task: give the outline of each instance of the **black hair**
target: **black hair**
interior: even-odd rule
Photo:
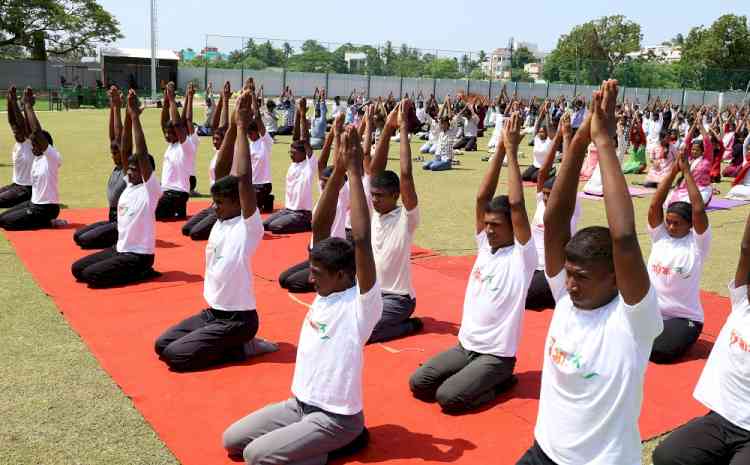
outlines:
[[[237,176],[229,175],[219,179],[212,185],[210,190],[212,195],[237,200],[239,200],[239,179]]]
[[[485,213],[489,213],[500,214],[506,217],[506,218],[510,218],[511,213],[511,209],[508,195],[501,195],[494,198],[486,204],[484,209]]]
[[[53,139],[51,135],[48,131],[44,130],[41,130],[41,132],[44,137],[47,141],[49,145],[54,147],[54,144]]]
[[[133,164],[139,167],[138,162],[137,155],[133,154],[131,154],[128,158],[128,165]],[[149,153],[148,157],[152,170],[156,169],[155,161],[153,157]]]
[[[566,245],[564,250],[566,260],[576,263],[588,263],[597,262],[606,264],[610,271],[614,271],[612,239],[608,228],[600,226],[591,226],[579,230],[569,241]]]
[[[687,202],[683,201],[677,201],[670,204],[667,209],[667,213],[673,213],[679,216],[692,225],[692,209],[691,205]]]
[[[553,177],[548,178],[543,185],[543,188],[550,189],[552,189],[554,185],[556,178],[556,176],[551,176]]]
[[[314,244],[309,254],[310,260],[315,262],[327,271],[333,273],[333,272],[342,271],[349,274],[353,279],[356,273],[355,254],[352,243],[347,240],[333,237],[330,237]]]
[[[396,194],[400,192],[400,181],[398,176],[394,171],[386,170],[374,176],[373,176],[370,182],[371,187],[382,189],[391,194]]]

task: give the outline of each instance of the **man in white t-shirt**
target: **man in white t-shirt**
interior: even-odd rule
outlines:
[[[195,148],[189,139],[185,121],[180,117],[177,109],[173,82],[165,88],[161,117],[161,124],[163,133],[168,146],[165,152],[161,180],[161,186],[163,193],[156,210],[156,220],[185,219],[187,214],[186,206],[189,198],[190,186],[190,173],[195,155]]]
[[[252,268],[252,259],[263,237],[263,229],[252,180],[248,132],[254,120],[260,117],[253,88],[245,89],[238,102],[236,116],[236,149],[224,151],[220,156],[229,160],[221,160],[216,163],[232,165],[231,159],[236,151],[236,176],[223,176],[210,188],[218,220],[212,229],[206,249],[206,263],[204,287],[204,297],[209,307],[171,327],[156,340],[155,349],[160,358],[173,370],[182,372],[201,369],[223,363],[243,361],[252,356],[278,350],[276,345],[255,337],[258,327]]]
[[[422,329],[422,322],[417,318],[411,318],[416,306],[416,298],[411,275],[411,249],[415,232],[420,220],[417,195],[412,172],[411,148],[408,137],[402,137],[399,144],[400,168],[400,178],[395,172],[386,170],[390,139],[399,127],[403,135],[409,134],[406,105],[414,105],[408,98],[401,102],[388,116],[369,167],[370,177],[369,182],[373,208],[372,225],[372,240],[378,276],[383,295],[383,316],[373,332],[370,342],[382,342],[415,333]],[[402,206],[397,205],[400,196]]]
[[[750,397],[750,303],[748,299],[748,281],[750,274],[750,219],[748,216],[740,250],[740,255],[734,279],[729,285],[731,311],[713,347],[693,394],[694,398],[710,410],[706,416],[696,418],[674,431],[653,451],[653,465],[696,465],[713,464],[744,465],[750,463],[750,409],[747,404]]]
[[[126,187],[118,200],[117,219],[118,239],[114,248],[107,249],[80,259],[72,265],[72,273],[77,280],[96,288],[116,286],[138,282],[160,275],[153,270],[155,245],[155,212],[161,193],[159,182],[154,175],[154,159],[149,155],[140,119],[140,108],[135,92],[131,89],[128,96],[121,151],[123,166],[127,166]],[[135,155],[131,155],[135,140]]]
[[[473,104],[467,104],[461,114],[463,125],[463,136],[452,145],[454,150],[477,151],[477,138],[479,121],[480,121],[479,117],[476,113]]]
[[[295,128],[293,134],[293,141],[290,148],[291,163],[286,174],[285,207],[281,210],[271,215],[263,222],[265,230],[277,234],[287,234],[311,231],[312,207],[312,188],[316,174],[317,160],[309,143],[309,133],[304,115],[306,111],[306,101],[303,97],[299,102],[299,107],[295,117]]]
[[[9,208],[31,199],[32,187],[31,168],[34,158],[28,125],[17,103],[16,87],[11,87],[7,94],[7,111],[8,121],[15,140],[12,152],[13,174],[12,183],[0,188],[0,208]]]
[[[446,413],[457,413],[473,409],[495,398],[498,392],[512,384],[517,349],[521,334],[525,295],[537,264],[537,256],[524,203],[523,189],[517,154],[520,141],[521,115],[514,112],[505,131],[504,139],[498,147],[478,192],[475,210],[475,228],[478,253],[466,289],[458,345],[433,357],[421,366],[410,378],[410,389],[416,398],[427,401],[437,401]],[[494,197],[506,149],[508,157],[509,194]]]
[[[370,236],[370,219],[362,182],[363,172],[362,163],[363,153],[356,128],[350,126],[343,137],[344,152],[323,194],[320,206],[316,211],[313,233],[314,245],[310,253],[312,275],[317,294],[302,324],[292,385],[292,397],[282,402],[269,405],[235,422],[223,434],[223,444],[231,458],[243,458],[248,464],[267,463],[294,463],[325,464],[345,450],[352,452],[366,443],[367,433],[364,424],[362,389],[363,349],[382,312],[382,302]],[[343,166],[347,166],[350,185],[353,241],[329,237],[339,188],[343,181]]]
[[[663,328],[655,291],[651,285],[637,238],[632,201],[615,152],[615,108],[618,92],[617,81],[606,81],[593,96],[592,108],[566,149],[560,170],[545,210],[545,266],[552,294],[557,302],[545,344],[538,417],[534,433],[535,441],[517,465],[610,465],[614,464],[633,465],[641,463],[641,444],[638,426],[646,367],[653,342]],[[605,190],[604,202],[609,228],[595,226],[582,229],[571,238],[570,223],[576,200],[579,176],[586,148],[592,138],[600,153],[599,161]]]
[[[187,86],[182,115],[182,121],[185,127],[187,134],[187,140],[191,143],[192,151],[192,156],[189,156],[191,163],[189,167],[189,195],[192,197],[197,197],[201,195],[196,190],[197,185],[196,168],[196,164],[200,141],[200,137],[196,130],[193,120],[193,102],[195,90],[192,83]]]

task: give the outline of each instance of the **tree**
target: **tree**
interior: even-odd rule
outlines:
[[[94,0],[3,0],[0,4],[0,50],[9,47],[21,47],[28,51],[32,59],[46,60],[49,54],[60,56],[82,56],[93,51],[97,44],[110,43],[122,37],[117,20]]]
[[[513,52],[511,62],[511,68],[523,68],[525,64],[531,63],[536,61],[536,58],[530,50],[525,46],[521,46]]]
[[[511,81],[516,82],[533,82],[535,81],[528,72],[527,72],[522,68],[511,68]]]
[[[485,51],[484,50],[480,50],[478,54],[478,62],[481,63],[487,61],[487,56]]]
[[[302,53],[291,56],[288,60],[288,69],[292,71],[313,72],[334,72],[333,65],[332,54],[321,44],[314,40],[306,40],[301,47]]]
[[[458,62],[456,59],[446,58],[435,58],[425,65],[425,77],[431,77],[436,79],[445,78],[455,79],[460,77],[461,73],[459,71]]]
[[[627,60],[616,68],[614,76],[619,81],[622,86],[627,87],[658,88],[670,88],[679,87],[679,83],[677,69],[674,65],[641,58]]]

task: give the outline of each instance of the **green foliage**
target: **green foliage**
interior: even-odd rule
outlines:
[[[628,59],[615,69],[614,78],[618,79],[621,85],[627,87],[660,88],[680,88],[678,75],[679,71],[678,66],[674,64],[660,63],[652,60],[638,59]]]
[[[525,64],[531,63],[536,61],[536,58],[530,50],[526,46],[522,46],[513,52],[511,60],[511,68],[523,68]]]
[[[430,77],[438,79],[441,78],[456,79],[462,76],[458,68],[458,64],[457,60],[448,58],[438,58],[433,60],[425,65],[425,74]]]
[[[3,54],[20,55],[29,55],[32,59],[46,60],[49,54],[70,57],[78,57],[92,52],[97,44],[112,42],[123,37],[119,28],[119,22],[95,0],[5,0],[0,3],[0,49]]]
[[[527,72],[522,68],[511,68],[511,81],[516,82],[533,82],[535,81],[528,72]]]

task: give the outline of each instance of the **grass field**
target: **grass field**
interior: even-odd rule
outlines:
[[[0,234],[0,253],[4,258],[0,276],[0,289],[2,342],[0,349],[0,464],[105,464],[172,464],[178,463],[126,397],[100,367],[77,335],[69,328],[51,300],[40,290],[18,259],[9,243]],[[43,126],[51,132],[63,157],[60,179],[60,200],[68,208],[106,207],[105,184],[112,167],[108,149],[105,110],[81,110],[68,112],[40,112],[39,117]],[[460,155],[461,165],[451,171],[440,173],[425,172],[415,166],[415,177],[422,210],[422,222],[416,237],[417,244],[451,255],[473,254],[473,198],[487,163],[479,162],[480,152]],[[736,264],[738,246],[748,208],[710,213],[714,236],[702,283],[704,289],[726,295],[726,287]],[[288,165],[287,138],[280,138],[273,151],[272,164],[274,190],[277,200],[283,200],[284,176]],[[146,110],[144,119],[149,147],[160,166],[165,145],[158,126],[159,111]],[[12,169],[9,158],[13,140],[9,130],[1,130],[0,138],[0,184],[10,183]],[[209,138],[203,138],[198,157],[199,191],[208,192],[207,166],[213,150]],[[603,202],[582,201],[583,213],[579,227],[605,223]],[[646,215],[649,199],[634,199],[643,254],[649,254],[650,242],[646,233]],[[532,188],[525,191],[529,214],[533,213],[534,197]],[[644,451],[644,463],[650,463],[649,451],[656,442],[651,440]],[[528,164],[531,150],[524,145],[526,156],[520,162]],[[398,157],[395,143],[391,148],[391,159]],[[500,190],[505,190],[506,177],[503,172]],[[720,185],[723,192],[729,190],[729,182]],[[480,141],[480,147],[486,147],[486,138]],[[412,146],[415,154],[418,146],[416,140]],[[197,121],[203,118],[198,110]]]

